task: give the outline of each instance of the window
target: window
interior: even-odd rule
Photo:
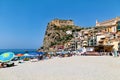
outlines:
[[[117,29],[120,30],[120,21],[117,22],[118,26],[117,24]]]
[[[116,34],[113,35],[115,40],[116,37]]]
[[[114,32],[116,32],[116,27],[114,27]]]

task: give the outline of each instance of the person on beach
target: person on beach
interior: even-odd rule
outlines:
[[[87,52],[85,47],[83,47],[83,54],[85,57],[86,53]]]
[[[116,49],[114,49],[114,57],[118,57],[118,53]]]
[[[0,64],[0,68],[2,68],[3,67],[1,62]]]
[[[38,60],[42,60],[43,59],[43,55],[39,55],[38,58]]]

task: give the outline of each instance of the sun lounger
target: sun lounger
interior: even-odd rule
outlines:
[[[3,68],[10,67],[14,66],[14,62],[10,61],[11,62],[2,63],[0,64],[0,68]]]
[[[29,60],[32,62],[37,62],[39,60],[36,58],[34,59]]]
[[[89,51],[85,53],[80,54],[82,55],[89,56],[99,56],[101,55],[97,52]]]

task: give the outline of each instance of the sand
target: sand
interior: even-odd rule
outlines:
[[[74,57],[61,58],[57,58],[57,57],[52,59],[39,61],[40,62],[25,62],[20,64],[16,64],[17,66],[6,68],[0,68],[0,80],[120,80],[120,57],[116,58],[108,56],[72,56]]]

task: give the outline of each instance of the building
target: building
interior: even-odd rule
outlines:
[[[72,39],[68,42],[64,44],[64,49],[69,50],[77,50],[81,48],[82,47],[93,47],[97,50],[94,51],[105,51],[109,52],[113,50],[113,48],[117,50],[119,49],[120,51],[120,17],[115,17],[117,18],[114,18],[110,20],[108,20],[101,22],[96,21],[96,26],[89,29],[83,29],[77,32],[74,32],[74,33],[71,31],[70,30],[66,31],[67,34],[71,34],[75,37]],[[73,21],[71,20],[60,20],[56,19],[54,20],[49,24],[53,24],[59,26],[70,26],[74,25]]]
[[[74,24],[75,23],[71,20],[63,20],[59,19],[56,19],[52,20],[50,24],[53,25],[51,24],[58,26],[73,26]]]
[[[118,50],[118,41],[119,43],[118,36],[119,34],[117,33],[120,33],[120,17],[117,17],[115,18],[101,22],[96,21],[96,29],[99,31],[96,33],[100,35],[97,35],[97,44],[100,45],[114,45],[113,48],[117,50]]]
[[[101,22],[98,22],[96,19],[96,25],[97,27],[102,26],[112,26],[110,27],[115,26],[116,26],[117,22],[120,21],[120,17],[117,17],[115,18]]]

